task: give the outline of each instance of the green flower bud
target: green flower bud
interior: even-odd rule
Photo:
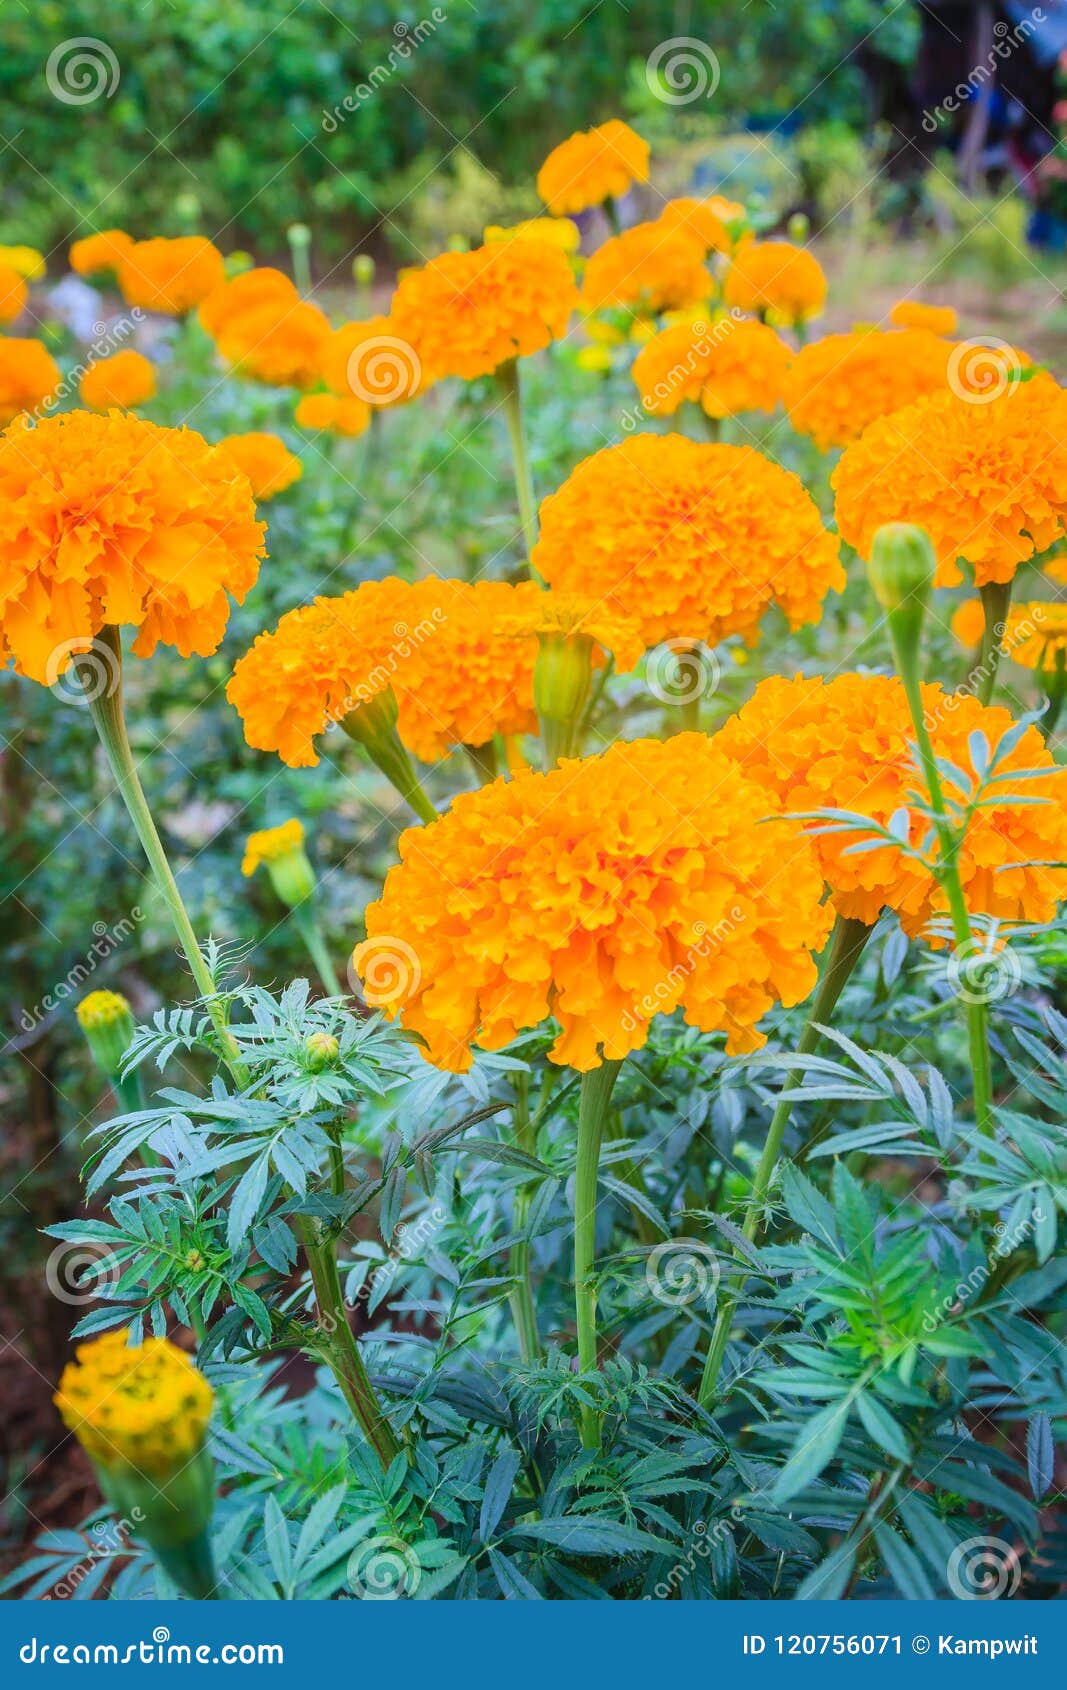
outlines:
[[[316,1031],[308,1036],[305,1042],[305,1059],[308,1070],[313,1073],[321,1072],[335,1062],[339,1054],[339,1043],[336,1037],[323,1031]]]
[[[376,271],[376,264],[371,254],[361,253],[355,256],[352,263],[352,272],[355,281],[362,286],[368,285],[373,281]]]
[[[103,989],[89,994],[76,1007],[75,1014],[84,1033],[94,1062],[109,1081],[119,1074],[124,1056],[134,1036],[135,1024],[128,1000],[120,994]]]
[[[936,569],[936,559],[932,544],[925,530],[915,525],[899,522],[884,525],[877,530],[872,545],[868,573],[875,595],[884,609],[892,612],[917,599],[925,610]]]
[[[314,872],[304,848],[304,828],[298,820],[294,819],[273,828],[253,833],[246,842],[242,871],[246,877],[251,875],[262,862],[266,867],[273,887],[279,899],[292,909],[313,897],[315,889]]]

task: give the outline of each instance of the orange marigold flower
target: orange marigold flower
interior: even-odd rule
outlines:
[[[363,433],[369,424],[372,409],[363,400],[355,397],[342,397],[329,392],[304,395],[298,402],[293,415],[298,426],[311,432],[331,431],[345,437],[355,437]]]
[[[964,559],[973,564],[976,584],[1011,581],[1019,564],[1048,548],[1067,528],[1067,394],[1050,377],[1040,374],[1027,381],[1011,384],[991,402],[979,402],[948,392],[932,395],[872,423],[860,439],[848,447],[833,474],[837,525],[842,537],[866,558],[876,530],[886,522],[900,521],[924,527],[931,537],[939,562],[937,585],[955,585],[961,578],[958,561]]]
[[[665,328],[642,348],[631,369],[644,409],[654,415],[673,415],[684,399],[700,403],[710,416],[725,417],[752,411],[772,412],[781,400],[792,352],[774,330],[758,322],[726,318],[711,324],[702,320]]]
[[[734,632],[754,641],[760,619],[772,603],[779,603],[793,628],[818,618],[826,591],[844,587],[837,539],[825,530],[816,505],[798,478],[749,447],[694,442],[682,437],[640,434],[586,458],[540,509],[541,532],[531,560],[543,579],[560,592],[586,592],[639,622],[647,646],[674,637],[714,643]]]
[[[625,194],[634,183],[648,181],[650,150],[648,144],[621,120],[614,120],[588,131],[576,132],[550,152],[537,175],[537,191],[553,215],[571,215]]]
[[[101,231],[73,242],[70,249],[69,258],[71,269],[81,276],[92,276],[109,272],[117,275],[122,262],[130,253],[135,243],[125,231],[116,228]]]
[[[281,271],[271,267],[256,267],[224,280],[210,293],[199,307],[198,321],[209,336],[215,339],[229,321],[268,304],[278,306],[295,304],[300,297],[291,279]]]
[[[199,305],[224,279],[224,259],[212,242],[201,236],[187,236],[174,239],[159,237],[134,244],[120,257],[118,271],[119,285],[127,304],[169,315],[181,315]]]
[[[766,313],[769,320],[793,326],[821,315],[827,295],[827,280],[819,262],[809,250],[783,241],[759,242],[751,238],[739,247],[724,283],[724,302],[728,306],[755,313]]]
[[[911,750],[915,734],[902,683],[897,678],[848,674],[833,680],[771,677],[760,684],[746,706],[715,735],[713,742],[774,794],[783,814],[833,808],[868,817],[883,826],[902,808],[910,809],[910,842],[918,847],[930,831],[909,795],[921,785]],[[1045,924],[1054,918],[1057,901],[1067,896],[1067,870],[1039,865],[1067,860],[1067,771],[1058,771],[1037,729],[1032,726],[1005,760],[1004,769],[1047,768],[1049,777],[1026,782],[1026,795],[1053,801],[1036,805],[1006,802],[976,812],[958,862],[970,913]],[[944,896],[930,872],[893,846],[855,853],[849,850],[863,835],[847,831],[816,834],[814,844],[839,913],[871,925],[885,907],[897,912],[906,931],[914,936],[946,908]],[[926,717],[936,756],[962,769],[970,768],[969,736],[978,731],[994,746],[1014,723],[1009,712],[932,684],[922,688]]]
[[[256,502],[269,500],[295,483],[302,476],[302,462],[277,435],[267,432],[249,432],[226,436],[218,442],[218,450],[226,456],[249,481]]]
[[[223,458],[192,430],[161,428],[133,416],[77,411],[33,425],[17,419],[0,438],[0,657],[13,653],[17,670],[39,681],[53,684],[74,651],[86,649],[106,625],[130,624],[140,629],[134,652],[149,657],[159,641],[175,645],[183,655],[212,653],[220,642],[228,616],[227,592],[240,602],[256,580],[264,540],[249,490]]]
[[[793,360],[786,383],[786,407],[795,429],[811,437],[822,451],[854,441],[872,421],[929,394],[945,390],[949,345],[924,329],[888,333],[865,329],[828,335],[802,348]]]
[[[423,383],[454,375],[469,380],[491,373],[512,359],[533,354],[564,334],[578,297],[568,258],[558,246],[539,239],[520,237],[463,253],[447,252],[421,268],[401,274],[391,307],[393,330]]]
[[[658,221],[662,226],[680,229],[703,247],[704,251],[729,252],[733,243],[727,225],[728,219],[723,214],[729,203],[718,198],[708,199],[681,197],[665,203]],[[729,209],[740,211],[740,206]]]
[[[334,394],[355,397],[366,406],[389,406],[413,398],[423,385],[420,363],[411,346],[398,335],[390,316],[380,314],[364,320],[349,322],[334,330],[324,345],[320,365],[321,378]]]
[[[5,263],[0,263],[0,322],[5,323],[11,322],[20,316],[27,302],[28,290],[26,282],[16,269]]]
[[[494,1051],[552,1016],[562,1027],[549,1058],[584,1071],[643,1047],[652,1016],[682,1008],[686,1022],[707,1032],[726,1031],[729,1052],[751,1051],[764,1041],[758,1022],[775,1003],[794,1004],[808,996],[817,976],[812,954],[824,945],[831,919],[813,850],[795,823],[766,819],[769,797],[702,735],[684,733],[664,743],[649,740],[616,744],[602,756],[564,763],[551,774],[525,773],[460,796],[432,827],[404,832],[380,899],[366,910],[367,940],[355,948],[353,964],[364,980],[366,999],[422,1037],[431,1063],[456,1072],[470,1067],[473,1043]]]
[[[1054,670],[1060,653],[1067,655],[1067,604],[1045,601],[1036,601],[1012,606],[1008,618],[1002,645],[1004,652],[1020,665],[1035,670]]]
[[[3,338],[0,342],[0,426],[5,426],[21,412],[34,409],[55,393],[62,383],[62,374],[53,357],[41,342],[33,339]]]
[[[322,356],[331,332],[329,321],[318,307],[296,297],[290,299],[280,295],[226,317],[215,338],[219,353],[228,364],[242,375],[276,386],[310,387],[318,381]]]
[[[275,751],[291,766],[313,766],[319,759],[312,740],[326,728],[392,686],[399,708],[397,731],[406,748],[426,762],[436,761],[460,744],[483,745],[495,736],[536,731],[532,680],[537,644],[532,631],[523,639],[501,627],[503,614],[516,610],[516,589],[501,583],[428,579],[413,584],[391,577],[286,613],[274,632],[262,634],[236,666],[226,694],[242,717],[247,743],[258,749]]]
[[[78,389],[83,403],[94,409],[104,411],[113,407],[130,408],[151,399],[156,393],[155,369],[150,360],[136,350],[126,348],[112,356],[96,360],[87,367]]]
[[[926,330],[938,336],[952,336],[956,331],[958,318],[956,310],[952,307],[935,305],[911,299],[905,299],[894,303],[889,314],[891,323],[901,328]]]
[[[582,281],[582,300],[587,309],[597,310],[612,306],[625,307],[653,314],[692,306],[709,295],[712,281],[704,262],[705,250],[701,242],[677,226],[654,222],[639,223],[605,242],[588,260]]]
[[[955,639],[967,650],[976,650],[980,645],[984,635],[985,623],[985,613],[981,598],[976,597],[965,600],[954,612],[950,622],[950,630]]]

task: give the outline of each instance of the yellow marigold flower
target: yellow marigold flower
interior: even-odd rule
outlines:
[[[292,280],[281,271],[271,267],[256,267],[222,280],[199,306],[198,319],[205,332],[214,339],[230,321],[269,304],[279,308],[297,303],[299,296]]]
[[[128,1331],[121,1329],[78,1346],[75,1360],[64,1369],[54,1401],[65,1423],[96,1463],[106,1470],[125,1464],[151,1476],[164,1477],[188,1463],[203,1446],[212,1409],[213,1393],[206,1380],[186,1354],[165,1338],[148,1337],[137,1347],[128,1346]]]
[[[587,131],[576,132],[550,152],[537,174],[537,191],[553,215],[571,215],[600,204],[608,198],[620,198],[635,183],[648,181],[650,150],[648,144],[622,121],[614,120]]]
[[[329,321],[319,308],[295,296],[291,299],[279,295],[226,317],[215,336],[217,349],[225,362],[242,375],[275,386],[305,388],[318,382],[323,351],[331,333]]]
[[[75,1008],[75,1014],[82,1029],[87,1031],[91,1028],[106,1027],[118,1021],[124,1021],[131,1013],[128,1001],[123,995],[109,990],[97,990],[88,994]]]
[[[196,307],[224,280],[224,257],[208,239],[198,236],[187,236],[174,239],[160,237],[135,243],[120,257],[118,271],[119,285],[127,304],[169,315],[181,315]]]
[[[124,1055],[134,1035],[135,1023],[129,1002],[123,995],[109,990],[98,990],[88,994],[75,1008],[75,1015],[84,1034],[94,1061],[101,1071],[110,1078],[119,1075]]]
[[[404,746],[423,761],[433,762],[460,745],[482,746],[496,735],[536,731],[532,676],[537,650],[536,637],[519,638],[501,628],[501,617],[517,608],[517,589],[501,583],[428,579],[413,584],[392,577],[288,612],[273,632],[261,634],[236,666],[226,694],[241,716],[247,742],[257,749],[275,751],[290,766],[311,766],[319,761],[313,738],[392,687],[399,707],[397,731]]]
[[[793,427],[813,439],[822,451],[857,440],[869,423],[927,395],[946,390],[949,344],[922,328],[890,333],[867,329],[828,335],[802,348],[793,360],[786,383],[786,405]]]
[[[680,229],[701,245],[705,251],[729,252],[733,243],[722,213],[725,202],[718,199],[701,199],[681,196],[666,203],[658,220],[661,225]]]
[[[228,593],[240,602],[256,580],[264,539],[249,490],[223,458],[192,430],[163,428],[129,415],[103,416],[77,411],[33,425],[19,418],[0,437],[0,555],[5,559],[0,589],[0,658],[13,653],[18,671],[52,685],[74,650],[85,649],[108,624],[130,624],[140,629],[134,651],[148,657],[160,641],[176,645],[183,655],[213,653],[228,619]]]
[[[911,299],[905,299],[895,303],[890,310],[890,322],[899,328],[925,330],[941,337],[951,336],[957,331],[957,311],[951,307],[934,305]]]
[[[613,358],[610,348],[605,345],[592,345],[579,348],[575,360],[579,368],[586,372],[602,374],[610,371],[613,365]]]
[[[299,819],[294,818],[274,827],[254,832],[247,837],[242,865],[242,874],[247,877],[251,876],[261,864],[270,863],[302,847],[305,839],[305,830]]]
[[[41,342],[32,339],[4,338],[0,340],[0,426],[5,426],[22,412],[32,410],[54,394],[63,382],[62,374],[52,355]]]
[[[909,796],[920,784],[911,751],[914,730],[902,683],[896,678],[848,674],[833,680],[770,677],[759,685],[749,702],[715,736],[713,743],[773,793],[783,814],[832,808],[861,814],[884,826],[900,808],[910,809],[910,842],[918,847],[930,830]],[[1005,760],[1004,769],[1044,768],[1048,777],[1025,782],[1026,796],[1053,801],[1039,805],[1003,803],[977,811],[958,861],[969,912],[1002,919],[1046,923],[1054,918],[1057,902],[1067,896],[1067,870],[1040,865],[1067,860],[1067,771],[1058,771],[1037,729],[1032,726]],[[851,854],[859,835],[848,831],[817,834],[813,843],[840,914],[871,924],[886,907],[897,912],[906,931],[914,936],[947,907],[933,875],[893,846]],[[1012,725],[1011,713],[931,684],[922,688],[926,717],[936,756],[963,769],[969,768],[968,736],[980,731],[993,746]]]
[[[268,432],[250,432],[226,436],[218,442],[218,450],[226,456],[249,481],[255,501],[264,502],[284,491],[301,478],[303,467],[301,461],[278,436]]]
[[[356,437],[365,431],[370,421],[371,407],[361,399],[353,397],[343,397],[330,393],[305,394],[298,402],[294,414],[294,420],[299,427],[312,432],[331,431],[345,437]]]
[[[734,632],[754,641],[761,617],[773,602],[780,605],[793,628],[818,618],[826,591],[844,587],[837,539],[825,530],[816,505],[797,477],[748,447],[693,442],[682,437],[640,434],[586,458],[540,509],[541,532],[531,560],[538,573],[557,591],[587,593],[638,622],[648,647],[672,637],[714,643]]]
[[[44,256],[36,249],[26,245],[0,246],[0,264],[11,269],[25,281],[38,281],[46,276],[46,262]]]
[[[560,247],[567,254],[575,254],[580,246],[581,234],[577,224],[565,217],[539,217],[527,219],[509,227],[491,225],[484,228],[483,239],[486,244],[518,237],[532,237],[545,240]]]
[[[521,237],[464,252],[447,252],[421,268],[402,272],[390,309],[394,333],[413,354],[424,382],[456,375],[468,381],[490,373],[514,358],[531,355],[564,334],[578,298],[571,267],[561,248],[542,239]]]
[[[1002,642],[1003,649],[1017,664],[1034,670],[1055,669],[1059,652],[1067,654],[1067,603],[1036,601],[1012,606]]]
[[[833,475],[837,525],[842,537],[866,558],[875,532],[886,522],[899,521],[919,525],[930,535],[939,561],[937,585],[958,584],[960,558],[973,564],[976,584],[1011,581],[1019,564],[1048,548],[1067,528],[1067,394],[1050,377],[1040,374],[1027,381],[1009,385],[998,397],[984,404],[949,392],[932,395],[876,421],[846,450]]]
[[[651,339],[634,360],[631,372],[645,410],[654,415],[673,415],[685,399],[702,404],[709,416],[724,417],[751,411],[772,412],[781,401],[792,351],[774,330],[758,322],[726,318],[710,324],[704,320],[667,327]]]
[[[793,326],[821,315],[827,295],[827,280],[819,262],[809,250],[783,241],[759,242],[751,238],[739,247],[724,283],[724,302],[728,306],[755,313],[766,313],[769,321]]]
[[[950,631],[958,642],[967,650],[976,650],[980,645],[984,635],[985,623],[985,614],[983,605],[980,597],[974,597],[964,601],[953,613],[950,623]]]
[[[360,403],[374,407],[392,405],[413,398],[425,385],[418,359],[413,350],[398,334],[390,316],[380,314],[364,320],[349,322],[334,330],[324,345],[320,362],[320,376],[329,389],[339,396],[356,398]]]
[[[125,349],[109,357],[96,360],[86,369],[80,384],[79,393],[83,403],[96,410],[105,411],[113,407],[130,408],[151,399],[156,393],[155,369],[151,361],[136,350]]]
[[[587,309],[596,310],[618,305],[653,314],[693,306],[711,292],[711,278],[704,262],[705,250],[701,242],[677,226],[654,222],[637,224],[605,242],[588,260],[582,282],[582,300]]]
[[[109,272],[117,274],[122,262],[129,254],[135,244],[131,236],[121,229],[108,229],[78,240],[71,244],[69,259],[72,270],[83,276],[91,276]]]
[[[729,1052],[751,1051],[764,1041],[757,1022],[777,1002],[792,1004],[805,999],[817,978],[811,953],[823,945],[831,920],[814,854],[796,824],[766,818],[769,798],[701,735],[684,733],[667,742],[618,743],[601,757],[566,762],[550,775],[525,773],[457,797],[446,815],[429,827],[401,835],[399,864],[389,871],[381,899],[366,910],[367,940],[356,947],[352,963],[367,983],[366,998],[425,1040],[428,1060],[446,1070],[468,1069],[473,1045],[500,1050],[522,1031],[555,1016],[562,1030],[550,1052],[551,1060],[584,1071],[643,1047],[652,1016],[683,1008],[688,1025],[726,1033]],[[388,948],[415,961],[397,979],[383,964]]]
[[[14,268],[5,263],[0,263],[0,322],[5,323],[12,322],[20,316],[27,302],[28,292],[26,282]]]

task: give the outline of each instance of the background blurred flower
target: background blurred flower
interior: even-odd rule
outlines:
[[[224,263],[222,255],[210,241],[201,236],[185,236],[172,239],[160,237],[134,243],[119,255],[118,280],[123,296],[129,305],[170,315],[181,315],[200,304],[224,279]]]
[[[606,241],[589,259],[582,279],[582,302],[589,311],[612,306],[624,306],[652,313],[692,307],[711,293],[711,277],[704,263],[705,249],[701,240],[695,239],[680,226],[645,221]]]
[[[870,328],[824,336],[801,349],[794,358],[784,385],[786,405],[793,427],[807,435],[824,451],[857,439],[871,422],[928,394],[946,391],[949,344],[923,328],[889,333]]]
[[[827,280],[819,262],[809,250],[781,241],[760,242],[753,239],[745,242],[738,248],[725,280],[723,297],[726,305],[757,314],[767,314],[768,320],[796,327],[821,314],[827,296]]]
[[[72,271],[83,276],[95,276],[107,273],[117,275],[121,264],[133,248],[135,242],[125,231],[116,228],[99,232],[75,241],[70,247],[69,260]]]
[[[41,342],[33,339],[1,338],[0,343],[0,425],[5,425],[20,413],[34,409],[60,389],[63,378],[56,361]]]
[[[284,491],[300,479],[303,469],[301,461],[278,436],[268,432],[253,432],[226,436],[218,442],[218,450],[232,461],[249,482],[256,502],[266,501]]]
[[[924,329],[938,336],[952,336],[956,331],[958,318],[955,308],[947,306],[940,306],[911,299],[904,299],[894,304],[890,311],[890,321],[897,327],[908,329]]]
[[[81,379],[79,393],[83,403],[95,410],[106,411],[112,407],[131,408],[153,398],[156,392],[155,369],[150,360],[134,349],[125,349],[109,357],[97,359],[89,365]]]
[[[625,194],[634,183],[648,181],[650,148],[625,122],[613,120],[598,127],[574,133],[550,152],[538,172],[536,189],[550,211],[556,216],[574,214]]]

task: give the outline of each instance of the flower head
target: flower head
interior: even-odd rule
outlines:
[[[533,237],[559,246],[567,254],[575,254],[580,247],[581,235],[577,224],[566,217],[537,217],[524,220],[515,225],[507,227],[491,225],[484,228],[483,239],[486,244],[522,237]]]
[[[931,536],[939,562],[937,585],[954,585],[960,580],[959,559],[973,564],[976,584],[1011,581],[1019,564],[1050,546],[1067,528],[1067,394],[1049,376],[1041,375],[1008,386],[998,398],[982,403],[948,392],[933,395],[877,420],[846,450],[833,475],[837,525],[844,539],[865,557],[875,530],[887,521],[905,521],[923,527]]]
[[[397,333],[391,317],[379,314],[364,320],[346,323],[332,332],[323,349],[319,372],[331,392],[342,397],[352,396],[363,405],[387,407],[414,397],[425,384],[418,358],[411,347]]]
[[[456,375],[468,381],[490,373],[514,358],[531,355],[564,334],[578,298],[569,260],[557,244],[526,236],[489,244],[465,253],[447,252],[421,268],[402,272],[390,311],[394,334],[415,358],[423,382]]]
[[[822,451],[857,440],[871,422],[929,394],[946,391],[949,345],[924,328],[887,333],[872,329],[824,336],[801,349],[793,360],[785,385],[785,399],[791,422],[798,431],[810,436]]]
[[[14,654],[17,670],[50,685],[73,651],[85,649],[108,624],[130,624],[141,629],[133,650],[148,657],[159,641],[175,644],[183,655],[215,651],[228,619],[228,592],[240,602],[256,579],[264,540],[247,484],[194,431],[162,428],[128,415],[103,416],[77,411],[33,425],[19,418],[0,437],[0,554],[6,559],[0,591],[0,655]]]
[[[501,594],[496,619],[500,632],[520,638],[531,636],[570,639],[587,639],[613,655],[617,672],[625,673],[637,667],[645,649],[639,624],[630,616],[620,613],[611,605],[582,594],[547,592],[527,581],[510,589],[511,607]]]
[[[364,978],[374,981],[383,940],[409,948],[419,966],[407,970],[403,990],[367,994],[424,1040],[431,1063],[458,1072],[470,1066],[472,1044],[496,1050],[553,1015],[562,1028],[550,1059],[585,1071],[644,1046],[651,1016],[683,1007],[687,1023],[707,1031],[725,1030],[729,1051],[753,1050],[763,1041],[757,1022],[777,1002],[801,1002],[817,976],[811,953],[821,948],[831,924],[812,850],[795,824],[765,819],[769,799],[702,735],[684,734],[667,742],[618,743],[601,757],[566,762],[550,775],[523,774],[456,798],[447,814],[429,828],[404,833],[380,900],[367,909],[367,940],[356,948],[352,962]]]
[[[25,281],[38,281],[46,276],[46,262],[43,254],[35,248],[25,245],[0,245],[0,264],[10,268]]]
[[[108,229],[75,241],[70,248],[69,259],[72,270],[83,276],[92,276],[109,272],[117,275],[121,264],[135,244],[131,236],[121,229]]]
[[[75,1008],[75,1013],[80,1026],[87,1032],[91,1029],[109,1026],[123,1021],[130,1016],[130,1007],[127,999],[121,994],[108,990],[96,990],[86,995]]]
[[[249,312],[256,311],[266,305],[272,305],[280,309],[298,302],[299,296],[292,280],[281,271],[271,267],[255,267],[220,282],[203,301],[198,312],[198,319],[205,332],[215,340],[229,322]]]
[[[267,432],[250,432],[226,436],[218,442],[218,450],[228,458],[249,481],[255,501],[263,502],[284,491],[300,479],[303,469],[301,461],[278,436]]]
[[[4,426],[22,412],[34,409],[55,393],[62,383],[62,374],[52,355],[41,342],[33,339],[0,338],[0,426]]]
[[[894,304],[890,312],[890,321],[899,328],[926,330],[938,336],[952,336],[957,330],[957,312],[953,307],[935,305],[911,299],[905,299]]]
[[[331,333],[329,321],[320,309],[294,295],[292,299],[280,293],[224,317],[214,336],[221,358],[241,375],[280,387],[308,388],[318,382],[322,355]]]
[[[27,302],[28,292],[26,283],[22,276],[10,265],[0,262],[0,323],[12,322],[20,316]]]
[[[1054,670],[1062,654],[1067,654],[1067,603],[1041,601],[1013,605],[1009,613],[1002,649],[1017,663],[1024,667],[1036,670]]]
[[[792,352],[775,331],[758,322],[726,318],[710,325],[703,320],[673,325],[659,332],[639,351],[631,370],[645,410],[656,415],[673,415],[684,399],[701,404],[709,416],[724,417],[752,411],[772,412],[781,401]]]
[[[265,865],[276,893],[291,908],[313,896],[315,888],[314,874],[305,849],[305,831],[301,822],[294,818],[274,827],[254,832],[247,837],[242,864],[242,875],[250,878],[261,865]]]
[[[622,197],[634,183],[648,181],[650,150],[648,144],[622,121],[614,120],[588,131],[576,132],[550,152],[537,175],[537,190],[549,210],[556,216],[575,214],[602,203],[605,199]]]
[[[98,990],[90,993],[75,1006],[75,1015],[85,1036],[95,1063],[109,1078],[120,1072],[123,1059],[133,1037],[135,1024],[129,1002],[122,994],[107,990]]]
[[[770,321],[793,326],[821,315],[828,291],[826,277],[818,261],[807,249],[782,241],[759,242],[753,239],[742,243],[727,274],[724,286],[725,305],[756,313],[765,313]]]
[[[730,213],[743,213],[743,209],[719,198],[703,199],[682,196],[666,203],[658,220],[664,227],[678,228],[701,245],[706,253],[710,251],[729,252],[733,243],[726,223],[733,220]]]
[[[605,242],[588,260],[582,282],[582,300],[587,309],[598,310],[613,306],[630,308],[652,314],[693,307],[711,292],[711,277],[704,264],[704,245],[680,226],[655,221],[637,224]]]
[[[884,826],[903,808],[910,813],[910,844],[920,846],[930,829],[911,796],[921,785],[912,750],[914,729],[902,683],[896,678],[847,674],[832,680],[772,677],[760,683],[748,704],[716,734],[713,743],[774,794],[779,812],[796,814],[828,809],[854,812]],[[957,863],[970,913],[1047,923],[1067,891],[1067,870],[1040,865],[1067,860],[1067,772],[1058,772],[1037,728],[1029,728],[1003,763],[1003,770],[1047,768],[1047,777],[1026,782],[1026,795],[1053,801],[1032,806],[1005,801],[976,812]],[[946,905],[933,874],[895,846],[851,852],[861,835],[848,831],[818,833],[813,842],[839,913],[872,924],[884,908],[895,910],[908,934],[917,935]],[[969,736],[980,732],[993,747],[1013,724],[1009,712],[931,684],[923,687],[923,702],[936,756],[963,769],[970,768]]]
[[[793,627],[817,619],[826,591],[844,586],[836,539],[825,530],[815,504],[797,477],[747,447],[696,443],[678,436],[636,435],[583,461],[541,508],[541,533],[531,561],[544,580],[557,591],[587,593],[638,622],[647,646],[673,637],[715,643],[733,632],[754,640],[761,617],[773,602],[780,605]]]
[[[955,639],[968,651],[976,650],[980,645],[984,634],[985,624],[985,612],[981,597],[972,597],[960,604],[951,617],[950,630]]]
[[[356,437],[363,433],[369,424],[372,409],[364,400],[354,397],[344,397],[324,392],[303,395],[295,407],[294,418],[296,425],[310,432],[333,432],[344,437]]]
[[[113,407],[131,408],[154,397],[156,390],[155,370],[150,360],[136,350],[124,349],[109,357],[98,359],[88,366],[81,380],[79,393],[83,403],[95,410],[106,411]]]
[[[169,315],[181,315],[199,305],[224,279],[224,261],[222,255],[210,241],[201,236],[187,236],[174,239],[159,237],[144,242],[135,242],[119,256],[118,279],[123,296],[128,304]]]
[[[137,1347],[128,1346],[128,1332],[121,1329],[78,1346],[75,1360],[64,1369],[54,1401],[65,1423],[96,1463],[105,1470],[124,1465],[157,1477],[169,1475],[193,1458],[203,1445],[212,1409],[213,1393],[206,1380],[186,1354],[165,1338],[150,1337]]]

